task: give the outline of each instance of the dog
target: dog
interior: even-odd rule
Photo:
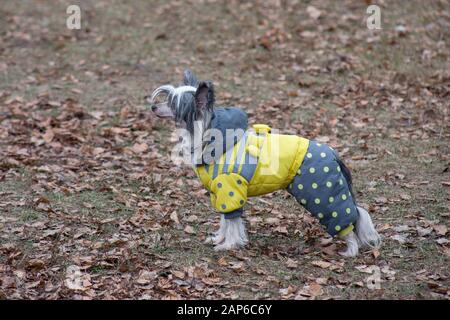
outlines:
[[[268,125],[256,124],[249,130],[247,115],[242,109],[234,107],[216,107],[214,87],[210,81],[199,81],[192,71],[186,70],[183,77],[183,84],[179,86],[165,85],[158,87],[146,99],[155,115],[160,118],[173,118],[179,128],[183,129],[183,152],[187,154],[196,173],[202,183],[209,191],[213,207],[221,214],[220,229],[206,241],[214,244],[216,250],[228,250],[242,247],[249,243],[243,219],[243,208],[249,197],[270,193],[280,189],[285,189],[308,211],[317,218],[331,236],[339,236],[345,240],[347,247],[340,254],[349,258],[357,255],[360,247],[380,247],[381,239],[368,212],[357,205],[352,188],[352,179],[350,171],[340,159],[337,152],[329,146],[300,136],[276,134]],[[161,103],[155,102],[164,97]]]

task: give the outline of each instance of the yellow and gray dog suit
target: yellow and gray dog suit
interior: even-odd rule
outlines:
[[[215,155],[214,160],[210,163],[205,163],[195,166],[195,170],[203,184],[210,192],[210,196],[213,207],[227,218],[234,218],[242,215],[244,206],[248,198],[273,192],[284,188],[295,197],[299,203],[318,219],[330,235],[334,236],[338,234],[343,236],[352,230],[358,217],[358,211],[351,190],[351,182],[346,174],[347,170],[332,148],[324,144],[293,135],[280,135],[272,133],[268,125],[253,125],[254,131],[249,130],[230,148],[219,155]],[[228,129],[247,129],[247,115],[239,108],[215,108],[212,120],[212,128],[218,129],[225,135]]]

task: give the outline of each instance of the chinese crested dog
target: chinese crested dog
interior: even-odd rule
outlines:
[[[245,245],[248,240],[242,216],[244,207],[249,197],[270,193],[280,189],[286,189],[307,210],[320,222],[331,236],[340,236],[346,241],[347,249],[339,254],[346,256],[356,256],[360,247],[378,247],[381,241],[368,212],[357,205],[353,191],[350,171],[343,163],[334,149],[324,144],[298,136],[278,134],[267,125],[256,124],[248,130],[247,114],[242,110],[234,107],[216,107],[214,89],[212,82],[200,82],[192,72],[188,70],[184,72],[183,84],[179,86],[163,85],[146,98],[156,116],[163,118],[173,118],[182,131],[183,149],[203,185],[209,190],[212,205],[221,215],[220,228],[208,241],[214,244],[216,250],[234,249]]]

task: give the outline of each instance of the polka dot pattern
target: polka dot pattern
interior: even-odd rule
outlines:
[[[351,224],[355,224],[358,214],[345,178],[337,161],[337,153],[331,148],[324,144],[310,142],[309,146],[302,163],[295,176],[288,188],[288,190],[306,210],[319,219],[320,223],[324,226],[329,234],[333,236],[337,234]]]

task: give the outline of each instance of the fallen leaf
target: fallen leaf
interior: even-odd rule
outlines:
[[[228,262],[226,261],[225,257],[221,257],[218,261],[218,264],[222,266],[228,266]]]
[[[376,260],[380,255],[380,253],[378,249],[372,249],[372,254]]]
[[[47,143],[53,142],[52,141],[54,138],[54,134],[53,130],[49,129],[47,129],[43,136],[43,140]]]
[[[391,239],[395,240],[400,243],[402,244],[406,242],[408,236],[403,234],[397,234],[392,236],[391,235]]]
[[[323,294],[323,290],[321,285],[315,282],[312,283],[308,285],[310,294],[314,297],[319,296]]]
[[[399,232],[404,232],[409,230],[410,229],[409,226],[405,225],[399,225],[401,226],[397,226],[393,228],[394,231]]]
[[[329,268],[332,264],[329,262],[321,260],[315,260],[317,261],[312,261],[311,264],[315,266],[319,267],[323,269],[325,269]]]
[[[178,218],[177,212],[175,211],[173,211],[170,215],[170,219],[176,223],[176,224],[180,224],[180,222]]]
[[[244,264],[241,260],[240,262],[230,262],[229,267],[235,271],[236,272],[243,272],[245,271]]]
[[[322,12],[315,7],[310,5],[310,6],[307,7],[306,11],[311,18],[315,20],[316,20],[321,16]]]
[[[279,233],[286,234],[287,236],[288,232],[287,227],[283,226],[279,226],[279,227],[274,228],[274,232],[275,231]]]
[[[433,229],[431,227],[429,228],[423,228],[419,226],[417,226],[416,229],[419,236],[423,237],[428,235],[431,234],[431,233]]]
[[[28,261],[27,265],[28,269],[40,269],[44,268],[45,264],[45,262],[43,260],[39,259],[32,259]]]
[[[150,283],[157,278],[157,274],[155,271],[141,270],[139,273],[138,277],[135,281],[136,283],[141,285],[145,285]]]
[[[289,285],[287,288],[283,288],[279,289],[280,294],[284,296],[286,296],[292,294],[296,292],[297,288],[294,286]]]
[[[289,258],[286,262],[286,266],[289,268],[294,269],[298,267],[298,262]]]
[[[132,150],[135,153],[142,153],[148,150],[149,147],[148,146],[146,143],[137,143],[133,145]]]
[[[170,272],[174,275],[174,276],[178,278],[183,279],[185,278],[185,272],[183,271],[178,271],[174,270]]]
[[[448,229],[446,225],[434,225],[433,227],[436,233],[437,234],[441,236],[445,236],[448,231]]]
[[[184,229],[185,232],[189,234],[195,234],[195,231],[191,226],[187,225]]]

